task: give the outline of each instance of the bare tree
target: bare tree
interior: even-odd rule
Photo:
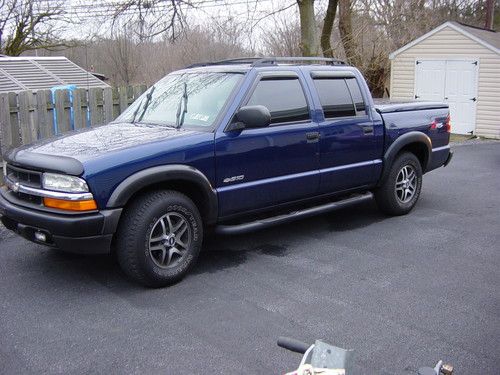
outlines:
[[[351,64],[357,66],[361,65],[361,59],[358,48],[356,39],[353,34],[352,21],[352,13],[351,0],[339,0],[339,29],[342,42],[347,61]]]
[[[323,27],[322,29],[320,41],[323,54],[326,57],[334,57],[334,52],[332,48],[331,43],[332,32],[337,10],[338,0],[329,0],[328,5],[323,22]]]
[[[26,51],[41,49],[47,49],[65,46],[68,43],[60,38],[61,26],[67,22],[63,5],[64,1],[34,0],[0,0],[0,51],[5,54],[13,56],[17,56]]]
[[[272,32],[263,32],[262,37],[264,52],[265,54],[273,56],[297,56],[301,55],[300,45],[301,37],[300,26],[296,19],[288,17],[289,16],[281,14],[273,17],[273,22],[274,26]]]
[[[314,5],[314,0],[297,0],[299,10],[301,30],[301,40],[300,47],[303,56],[317,56],[319,52],[317,36],[317,28],[315,16]]]
[[[186,9],[191,8],[195,8],[205,2],[201,0],[195,3],[188,0],[124,0],[113,5],[114,9],[113,22],[120,21],[131,25],[141,41],[150,40],[160,35],[165,36],[171,40],[175,40],[181,35],[187,24],[185,13]]]
[[[39,51],[47,55],[64,55],[80,66],[101,73],[110,78],[110,84],[117,85],[153,84],[168,73],[175,70],[197,62],[220,60],[228,58],[253,55],[242,47],[242,38],[241,25],[234,21],[227,20],[216,28],[209,24],[193,27],[187,27],[174,43],[170,40],[140,41],[135,36],[135,31],[128,25],[116,26],[110,37],[80,42],[77,46],[56,51]]]
[[[110,65],[114,67],[113,72],[111,77],[114,82],[121,85],[129,85],[135,82],[134,81],[140,64],[137,45],[130,36],[131,31],[126,25],[117,32],[115,31],[112,39],[108,40],[104,43],[107,48],[107,52],[105,55]]]
[[[372,18],[377,27],[385,32],[389,41],[392,49],[396,49],[411,41],[416,37],[425,33],[442,23],[446,21],[458,21],[478,26],[484,26],[486,11],[484,1],[470,0],[435,0],[431,1],[421,0],[357,0],[355,10]]]

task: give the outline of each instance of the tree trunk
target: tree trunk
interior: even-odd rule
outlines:
[[[331,46],[331,37],[332,31],[337,9],[338,0],[329,0],[328,6],[324,20],[323,27],[320,40],[321,44],[322,51],[324,56],[334,58],[334,52]]]
[[[493,0],[486,0],[486,13],[485,28],[491,30],[493,29],[494,19],[495,1]]]
[[[318,56],[317,30],[316,26],[314,10],[314,0],[296,0],[299,8],[301,31],[301,39],[300,48],[303,56]]]
[[[358,51],[357,44],[354,37],[352,29],[352,19],[351,0],[339,0],[339,30],[346,57],[347,62],[352,65],[357,66],[361,66],[361,58]]]

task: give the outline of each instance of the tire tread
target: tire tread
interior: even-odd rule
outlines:
[[[184,274],[167,282],[160,280],[155,280],[150,277],[139,263],[139,261],[136,247],[131,245],[137,241],[135,228],[140,228],[144,223],[145,218],[150,210],[161,201],[169,200],[187,203],[199,222],[201,222],[201,217],[195,205],[189,197],[177,191],[171,190],[157,190],[142,195],[136,198],[125,211],[123,219],[119,226],[117,233],[117,256],[119,264],[122,269],[127,276],[143,285],[150,286],[164,286],[178,281]]]
[[[381,211],[388,215],[395,216],[404,215],[411,211],[419,198],[422,181],[422,169],[419,160],[416,155],[410,152],[401,152],[395,159],[391,167],[391,169],[387,177],[383,183],[374,193],[377,204]],[[400,205],[395,196],[394,191],[394,185],[397,175],[404,164],[412,161],[417,168],[416,172],[419,180],[415,199],[413,199],[412,204],[404,207]]]

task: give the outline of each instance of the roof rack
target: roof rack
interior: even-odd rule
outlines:
[[[251,65],[256,61],[262,59],[258,57],[250,58],[241,58],[229,59],[212,62],[207,62],[197,63],[187,66],[186,69],[191,68],[208,66],[221,65],[247,65],[247,64]]]
[[[254,62],[252,66],[274,65],[278,65],[280,63],[296,63],[311,62],[320,63],[320,62],[332,65],[348,65],[342,60],[334,58],[318,57],[265,57],[261,58]]]
[[[276,65],[280,63],[287,63],[291,64],[295,63],[299,63],[310,62],[314,62],[318,63],[320,62],[332,65],[348,65],[344,61],[336,58],[314,57],[248,57],[244,58],[229,59],[212,62],[206,62],[193,64],[185,68],[190,68],[221,65],[249,65],[253,67]]]

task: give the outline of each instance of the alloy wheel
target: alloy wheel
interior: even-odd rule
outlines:
[[[399,172],[396,179],[395,190],[396,196],[398,200],[402,203],[407,203],[411,201],[415,195],[417,188],[417,175],[415,170],[413,166],[408,164],[403,166]]]
[[[153,261],[158,267],[165,268],[169,268],[174,267],[180,263],[187,253],[192,240],[192,230],[184,216],[176,212],[169,212],[157,220],[152,229],[149,238],[149,252]]]

